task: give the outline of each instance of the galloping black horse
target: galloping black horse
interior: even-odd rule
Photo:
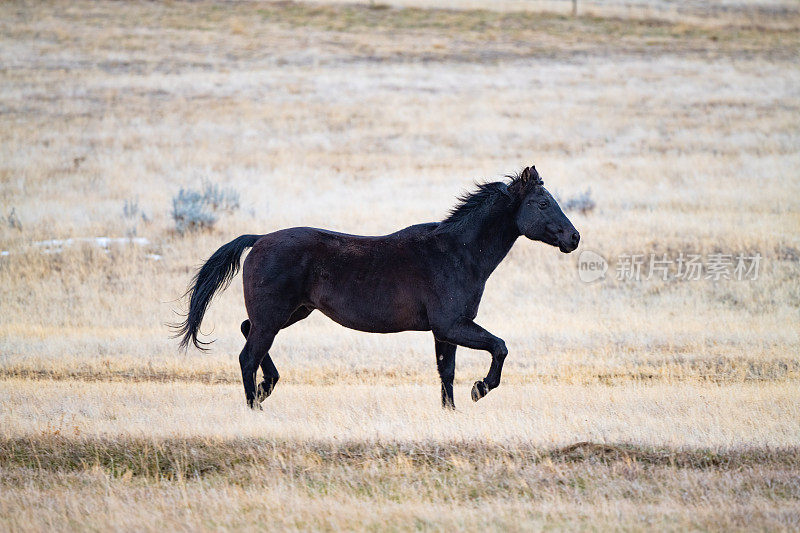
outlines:
[[[343,326],[366,332],[388,333],[411,330],[433,331],[443,407],[454,408],[452,387],[457,345],[490,352],[492,359],[487,377],[473,385],[471,396],[475,402],[499,385],[503,363],[508,351],[504,342],[474,322],[486,282],[520,235],[558,247],[564,254],[575,250],[581,237],[545,187],[535,168],[529,166],[506,182],[484,183],[472,194],[465,195],[444,221],[415,225],[386,236],[356,236],[308,227],[291,228],[264,235],[243,235],[218,249],[196,274],[188,292],[191,301],[185,321],[177,326],[182,348],[207,344],[197,338],[202,318],[215,292],[227,286],[239,268],[240,257],[246,248],[253,248],[244,262],[243,277],[245,303],[249,319],[240,326],[247,341],[239,357],[247,405],[256,409],[270,395],[280,376],[268,352],[278,331],[301,320],[317,309]],[[259,365],[264,375],[262,383],[255,382]]]

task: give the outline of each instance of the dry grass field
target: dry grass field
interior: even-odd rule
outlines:
[[[524,12],[513,2],[493,4],[490,11],[432,1],[383,4],[14,2],[0,3],[0,530],[455,529],[798,530],[800,523],[800,11],[796,3],[759,1],[688,3],[678,11],[670,1],[585,3],[587,15],[575,19],[545,5]],[[166,326],[185,305],[179,299],[197,265],[235,236],[302,224],[371,235],[442,217],[474,180],[496,179],[535,161],[549,189],[566,200],[590,188],[595,210],[567,212],[583,239],[573,255],[522,238],[488,283],[477,322],[504,339],[510,351],[501,387],[474,404],[468,390],[488,369],[487,353],[458,349],[454,412],[442,412],[430,333],[372,335],[346,330],[317,313],[279,335],[270,353],[283,377],[261,413],[246,410],[239,377],[240,323],[245,317],[239,279],[211,305],[202,330],[215,340],[210,353],[180,353]],[[625,254],[760,255],[757,279],[617,279]],[[207,231],[179,235],[171,218],[172,199],[182,187],[197,188],[206,180],[239,191],[241,206]],[[578,257],[582,250],[596,251],[611,263],[605,279],[586,284],[579,278]]]

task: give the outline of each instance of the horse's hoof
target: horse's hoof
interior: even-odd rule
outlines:
[[[483,381],[476,381],[473,386],[471,393],[471,397],[474,402],[476,402],[488,394],[488,389]]]
[[[265,386],[265,382],[260,382],[257,387],[256,396],[257,400],[259,404],[264,401],[268,397],[269,397],[274,389],[274,385],[272,384]]]
[[[248,407],[254,411],[259,411],[263,410],[263,409],[259,402],[255,400],[250,400],[246,403],[248,403]]]

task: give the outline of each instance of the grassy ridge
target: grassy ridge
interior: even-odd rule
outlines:
[[[340,443],[264,439],[142,438],[73,438],[58,436],[4,438],[0,440],[0,468],[22,467],[45,471],[69,472],[100,468],[112,475],[129,475],[147,478],[174,478],[229,473],[252,468],[272,470],[284,474],[303,477],[310,472],[320,473],[361,469],[365,471],[391,470],[402,476],[420,477],[434,472],[439,474],[454,473],[462,477],[496,468],[498,477],[538,465],[600,464],[608,466],[619,463],[645,468],[659,466],[681,469],[714,469],[735,470],[762,467],[800,471],[800,447],[771,448],[749,447],[733,450],[655,448],[628,444],[615,445],[584,442],[557,448],[545,448],[525,444],[503,445],[482,441],[442,442],[374,442],[356,441]],[[794,493],[800,497],[800,484]]]
[[[545,528],[653,530],[744,530],[758,527],[778,531],[795,529],[800,522],[797,504],[800,499],[800,456],[796,448],[775,450],[753,448],[724,454],[709,450],[667,450],[582,443],[559,449],[539,449],[522,445],[506,447],[470,442],[423,444],[353,442],[334,445],[294,441],[101,439],[36,438],[0,440],[0,527],[16,530],[40,530],[49,528],[159,530],[164,528],[200,530],[277,528],[295,530],[439,530],[443,529],[517,531]]]

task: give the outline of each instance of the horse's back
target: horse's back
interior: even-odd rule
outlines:
[[[318,309],[341,324],[358,330],[384,332],[427,328],[423,293],[427,277],[421,251],[426,245],[426,238],[436,224],[415,225],[385,236],[361,236],[308,227],[289,228],[265,235],[255,244],[244,264],[245,298],[252,291],[284,298],[293,305],[307,305]]]
[[[426,223],[407,227],[390,234],[378,236],[366,236],[342,233],[330,230],[310,227],[296,227],[284,229],[264,235],[254,245],[249,257],[265,259],[268,255],[280,260],[290,258],[294,260],[307,256],[318,259],[339,258],[354,258],[367,255],[374,256],[402,253],[404,249],[417,248],[436,226],[436,223]]]

